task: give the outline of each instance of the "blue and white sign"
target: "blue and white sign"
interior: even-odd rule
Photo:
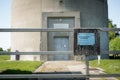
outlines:
[[[89,45],[94,45],[95,43],[95,34],[93,33],[78,33],[77,38],[77,45],[84,45],[82,46]]]

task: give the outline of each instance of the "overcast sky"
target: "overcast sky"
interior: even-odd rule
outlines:
[[[11,23],[10,25],[11,21],[11,0],[0,0],[0,28],[10,28],[10,27]],[[109,20],[110,18],[113,22],[113,23],[117,25],[117,27],[119,27],[120,29],[120,0],[108,0],[108,8]],[[11,48],[10,47],[10,33],[0,33],[0,47],[1,47],[5,49]]]

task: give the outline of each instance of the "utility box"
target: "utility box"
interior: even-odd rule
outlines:
[[[99,30],[97,29],[74,29],[74,55],[96,55],[100,54],[100,39]]]

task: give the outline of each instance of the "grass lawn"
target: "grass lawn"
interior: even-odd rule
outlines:
[[[111,74],[109,73],[113,74],[111,73],[115,73],[119,74],[120,72],[120,60],[101,60],[101,61],[100,65],[97,64],[97,60],[92,60],[94,61],[90,61],[90,66],[95,67],[99,67],[105,70],[105,72]]]
[[[10,55],[0,55],[0,61],[9,60],[10,60]]]
[[[31,73],[43,63],[39,61],[0,61],[0,73],[3,74],[18,74],[27,73]]]
[[[42,65],[42,62],[40,61],[8,61],[10,60],[10,56],[8,55],[0,55],[0,74],[18,74],[27,73],[31,73],[37,68],[41,65]]]
[[[37,68],[41,65],[44,63],[40,61],[10,61],[10,56],[8,55],[0,55],[0,74],[30,74],[31,73]],[[1,80],[30,80],[28,79],[0,79]],[[36,80],[38,79],[33,79]]]
[[[109,59],[111,60],[101,60],[100,66],[99,64],[98,66],[97,60],[90,61],[90,66],[93,67],[99,67],[103,69],[104,69],[105,73],[112,74],[120,74],[120,59],[116,60],[115,59],[113,60]],[[118,79],[120,80],[120,78]]]

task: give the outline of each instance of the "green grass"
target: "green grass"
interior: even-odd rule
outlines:
[[[43,63],[39,61],[0,61],[0,73],[3,74],[16,74],[27,73],[31,73]]]
[[[0,74],[29,74],[35,71],[35,69],[36,69],[41,65],[44,63],[40,61],[10,61],[10,56],[8,55],[0,55]],[[0,79],[1,80],[30,80],[28,79]],[[36,80],[38,79],[33,79]]]
[[[10,60],[10,55],[0,55],[0,61],[9,60]]]
[[[120,59],[116,60],[101,60],[101,64],[100,62],[99,66],[97,60],[90,61],[90,66],[93,67],[98,67],[104,69],[104,72],[110,74],[120,74]],[[118,78],[119,80],[120,80],[120,78]]]
[[[42,65],[42,62],[38,61],[10,61],[10,56],[8,55],[0,55],[0,74],[14,74],[19,73],[17,74],[26,73],[31,73],[37,68],[41,65]]]
[[[90,61],[90,66],[95,67],[99,67],[105,70],[106,73],[111,73],[109,74],[118,73],[119,75],[120,71],[120,60],[101,60],[101,61],[100,65],[97,64],[97,60],[92,60],[94,61]]]

